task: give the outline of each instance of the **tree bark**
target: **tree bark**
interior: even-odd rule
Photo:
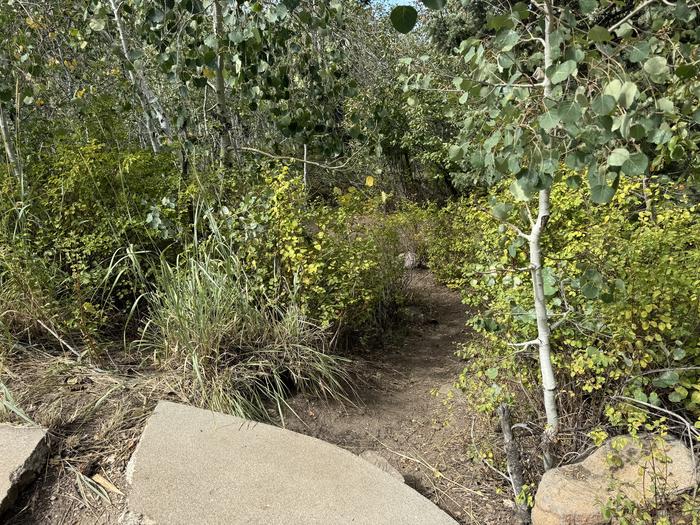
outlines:
[[[546,304],[542,272],[543,260],[541,246],[541,241],[550,213],[550,191],[547,187],[539,192],[538,213],[530,232],[529,239],[530,265],[538,337],[539,359],[547,424],[542,439],[542,447],[544,459],[544,465],[547,470],[555,466],[556,460],[553,451],[553,446],[556,440],[559,426],[559,417],[556,397],[557,387],[551,358],[550,327]],[[551,81],[547,73],[552,63],[552,58],[550,38],[552,33],[553,11],[551,0],[544,0],[544,62],[545,76],[543,82],[543,92],[545,101],[551,97]]]
[[[23,165],[17,154],[13,138],[10,132],[5,109],[0,104],[0,130],[7,159],[10,166],[19,186],[20,200],[24,202],[26,195],[26,187],[23,169]]]
[[[226,100],[224,73],[225,59],[219,41],[224,32],[223,23],[223,17],[220,0],[213,0],[214,16],[214,33],[217,39],[216,59],[216,75],[215,82],[217,119],[221,125],[220,134],[220,156],[222,165],[227,166],[231,165],[232,144],[231,141],[231,121]]]
[[[154,136],[151,122],[155,118],[162,134],[169,138],[171,137],[171,130],[168,118],[157,96],[150,86],[148,81],[142,73],[134,69],[130,68],[128,72],[129,78],[136,91],[143,110],[146,121],[146,128],[149,132],[151,136],[149,137],[154,153],[160,151],[160,141]],[[109,0],[110,5],[117,28],[121,49],[126,61],[128,61],[130,51],[126,33],[115,0]]]
[[[507,467],[515,498],[516,510],[516,518],[520,524],[529,524],[531,521],[527,501],[518,502],[518,498],[521,497],[524,485],[523,467],[519,450],[513,436],[509,409],[506,404],[501,404],[497,411],[499,418],[503,435],[504,445],[506,455]]]

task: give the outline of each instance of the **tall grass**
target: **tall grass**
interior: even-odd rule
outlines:
[[[348,382],[344,360],[328,353],[328,334],[308,320],[294,300],[293,293],[282,289],[274,296],[261,292],[253,286],[230,245],[220,238],[207,240],[180,257],[174,264],[162,256],[154,290],[148,294],[149,317],[137,342],[138,348],[148,353],[161,366],[179,371],[186,394],[204,406],[246,417],[269,419],[268,409],[271,401],[282,417],[286,398],[294,391],[308,392],[325,397],[344,398]]]

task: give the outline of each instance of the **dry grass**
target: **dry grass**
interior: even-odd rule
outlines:
[[[177,398],[176,378],[153,369],[138,368],[130,363],[80,363],[71,356],[52,355],[37,348],[16,347],[11,351],[0,355],[0,421],[24,424],[29,420],[48,429],[51,446],[51,454],[46,472],[32,498],[24,502],[14,519],[18,523],[37,520],[37,513],[53,510],[45,508],[47,501],[59,500],[57,506],[95,514],[117,514],[123,502],[124,482],[123,473],[145,423],[158,400],[166,397]]]

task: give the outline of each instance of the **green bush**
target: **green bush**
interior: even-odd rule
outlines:
[[[113,271],[115,255],[127,247],[137,252],[157,252],[166,244],[152,234],[145,221],[153,202],[159,202],[177,187],[169,155],[156,156],[148,152],[117,152],[92,143],[84,145],[57,144],[52,151],[41,153],[37,161],[27,168],[27,177],[31,182],[28,199],[18,219],[11,177],[4,175],[0,197],[5,214],[0,235],[0,271],[4,292],[3,302],[6,307],[13,302],[20,305],[13,320],[25,318],[24,328],[39,321],[54,326],[59,332],[78,333],[87,341],[107,326],[110,314],[128,312],[134,300],[143,290],[135,276]],[[117,285],[108,280],[119,275]]]
[[[553,212],[547,227],[543,246],[545,289],[552,323],[562,322],[552,335],[553,353],[561,393],[560,400],[566,411],[589,415],[592,411],[581,410],[581,401],[590,408],[606,406],[610,422],[640,427],[646,419],[635,410],[622,412],[608,401],[620,393],[650,405],[665,406],[700,416],[700,303],[697,292],[700,287],[700,220],[697,206],[680,197],[673,203],[658,184],[650,184],[645,202],[641,182],[624,181],[610,206],[592,206],[585,191],[577,187],[575,178],[555,185],[552,196]],[[461,378],[463,387],[477,398],[482,409],[491,411],[498,402],[520,390],[520,383],[529,388],[540,383],[532,349],[514,347],[510,344],[535,339],[536,330],[526,244],[490,213],[490,203],[486,199],[466,198],[439,212],[430,248],[430,266],[442,280],[463,291],[464,302],[476,313],[470,323],[483,338],[464,346],[461,353],[469,362]],[[523,204],[513,202],[506,188],[497,191],[499,200],[513,204],[508,220],[526,227],[527,213]],[[595,424],[595,417],[586,423]]]
[[[367,329],[380,324],[400,291],[402,270],[398,255],[400,251],[398,235],[381,210],[381,199],[369,197],[358,191],[336,192],[336,202],[332,204],[309,201],[300,179],[290,174],[287,167],[265,172],[261,182],[223,198],[205,212],[209,230],[231,240],[248,277],[255,287],[273,295],[282,287],[293,291],[299,306],[305,314],[325,328]]]

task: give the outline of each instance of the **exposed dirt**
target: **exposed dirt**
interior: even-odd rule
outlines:
[[[358,454],[370,449],[379,453],[403,474],[405,481],[464,524],[512,524],[509,486],[477,458],[474,442],[482,449],[501,447],[495,428],[485,428],[453,385],[464,364],[454,355],[456,344],[470,337],[464,326],[466,317],[459,295],[436,283],[429,272],[417,269],[410,277],[411,304],[404,309],[405,326],[369,351],[351,353],[357,377],[358,404],[351,406],[298,396],[289,401],[299,420],[290,413],[285,422],[288,428],[329,441]],[[97,473],[117,490],[125,491],[124,470],[130,454],[138,440],[141,429],[157,400],[163,397],[183,402],[156,371],[138,375],[128,366],[109,371],[77,364],[71,360],[30,353],[16,356],[12,386],[28,394],[17,400],[42,424],[52,429],[53,446],[46,470],[4,519],[3,523],[21,525],[38,523],[117,525],[126,497],[109,489],[97,495],[93,481]]]
[[[465,327],[466,314],[458,294],[436,283],[429,271],[415,270],[410,277],[411,305],[406,308],[406,334],[360,356],[354,355],[359,376],[364,380],[357,388],[359,400],[355,408],[298,395],[289,403],[301,420],[289,416],[287,428],[331,442],[357,454],[369,449],[378,452],[403,474],[407,483],[428,497],[462,523],[504,524],[513,522],[507,485],[477,459],[472,443],[483,446],[494,440],[493,428],[481,428],[473,411],[453,385],[464,365],[454,354],[457,344],[470,336]]]

